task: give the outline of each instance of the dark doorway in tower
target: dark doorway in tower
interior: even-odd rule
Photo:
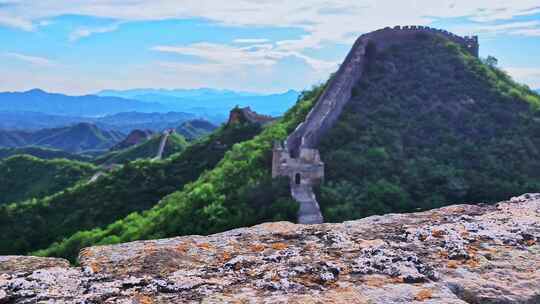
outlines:
[[[295,183],[296,185],[300,185],[301,181],[301,177],[300,173],[296,173],[295,176]]]

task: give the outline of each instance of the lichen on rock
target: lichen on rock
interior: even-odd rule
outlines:
[[[446,303],[540,303],[540,194],[528,194],[494,205],[456,205],[414,214],[393,214],[371,217],[339,224],[297,225],[287,222],[269,223],[208,236],[188,236],[87,248],[80,253],[80,267],[72,267],[63,259],[12,256],[0,257],[0,303]]]

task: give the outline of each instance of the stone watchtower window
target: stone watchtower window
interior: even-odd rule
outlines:
[[[295,183],[296,185],[300,185],[301,181],[301,177],[300,173],[296,173],[295,176]]]

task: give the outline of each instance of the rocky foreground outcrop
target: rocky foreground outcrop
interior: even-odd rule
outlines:
[[[81,267],[69,267],[65,260],[29,257],[0,257],[0,303],[371,303],[540,303],[540,194],[528,194],[494,205],[457,205],[420,213],[376,216],[340,224],[300,225],[285,222],[269,223],[208,236],[190,236],[88,248],[80,253]]]

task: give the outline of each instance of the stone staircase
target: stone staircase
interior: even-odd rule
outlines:
[[[298,212],[298,224],[318,224],[323,223],[323,219],[318,202],[317,201],[311,185],[293,185],[291,188],[291,193],[293,198],[300,204],[300,208]]]

